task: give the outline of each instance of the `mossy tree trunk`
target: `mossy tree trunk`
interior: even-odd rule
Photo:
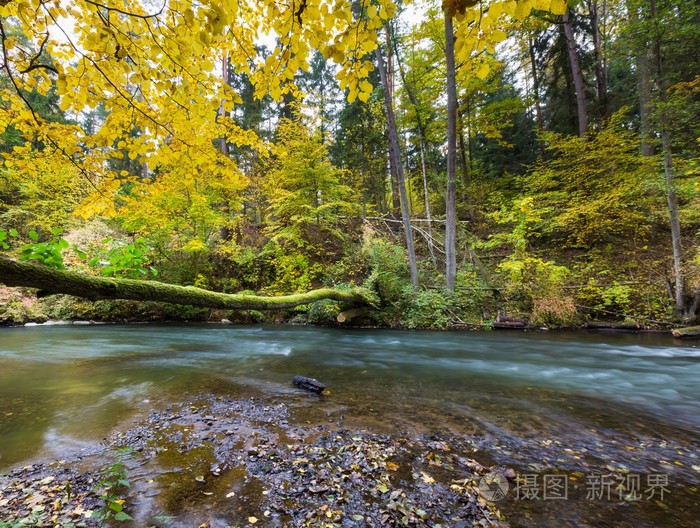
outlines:
[[[20,262],[0,256],[0,282],[8,286],[20,286],[40,289],[39,295],[64,294],[95,300],[106,299],[121,299],[141,301],[153,301],[221,309],[245,309],[266,310],[285,309],[322,300],[331,300],[361,304],[370,304],[375,296],[371,291],[359,288],[349,291],[344,291],[327,288],[315,290],[306,293],[273,297],[218,293],[194,287],[174,285],[153,281],[94,277],[71,271],[64,271],[44,266]]]

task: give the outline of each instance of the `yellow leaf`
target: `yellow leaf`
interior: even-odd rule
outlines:
[[[421,479],[424,483],[429,484],[431,484],[435,482],[435,479],[426,473],[425,472],[421,472]]]
[[[556,15],[562,15],[566,12],[567,4],[566,0],[551,0],[551,3],[549,7],[550,12]]]
[[[254,524],[258,522],[258,519],[255,517],[253,516],[248,517],[248,523]]]
[[[481,67],[477,70],[476,75],[477,77],[483,80],[487,77],[490,71],[490,66],[485,63],[481,65]]]
[[[504,31],[497,29],[492,32],[492,41],[496,43],[501,42],[507,38],[507,34]]]
[[[189,8],[184,11],[184,15],[185,21],[188,26],[191,26],[194,21],[195,16],[193,10]]]
[[[524,0],[519,2],[518,1],[515,11],[515,18],[519,20],[524,20],[530,13],[533,7],[532,0]]]

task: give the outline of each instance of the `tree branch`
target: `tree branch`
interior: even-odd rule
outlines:
[[[149,14],[143,15],[119,9],[119,8],[108,6],[95,1],[87,0],[83,0],[87,3],[107,11],[113,11],[129,17],[144,19],[156,18],[162,13],[165,7],[166,3],[165,2],[159,11],[153,14]]]

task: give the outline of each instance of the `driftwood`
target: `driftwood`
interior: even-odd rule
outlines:
[[[691,327],[679,328],[672,330],[672,335],[677,338],[685,338],[700,337],[700,326],[695,326]]]
[[[312,392],[320,394],[326,389],[326,385],[313,378],[298,375],[293,377],[293,382],[294,386]]]
[[[264,310],[285,309],[326,299],[361,304],[370,304],[376,297],[371,291],[361,288],[345,291],[327,288],[315,290],[306,293],[273,297],[218,293],[190,286],[180,286],[153,281],[96,277],[90,276],[72,271],[59,270],[45,266],[20,262],[0,256],[0,282],[8,286],[20,286],[40,289],[38,296],[54,294],[66,294],[93,300],[106,299],[121,299],[141,301],[153,301],[221,309],[249,309]]]

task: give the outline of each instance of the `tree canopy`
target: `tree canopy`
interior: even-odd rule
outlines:
[[[297,294],[313,288],[365,286],[383,294],[385,312],[374,322],[415,326],[490,320],[502,311],[529,313],[547,325],[608,313],[658,320],[695,316],[700,306],[698,127],[698,6],[677,0],[466,0],[424,1],[413,7],[389,0],[246,0],[238,1],[142,0],[70,1],[0,0],[1,77],[0,81],[0,246],[14,257],[94,275],[151,279],[229,293],[242,290],[263,295]],[[323,306],[311,312],[331,314]]]

